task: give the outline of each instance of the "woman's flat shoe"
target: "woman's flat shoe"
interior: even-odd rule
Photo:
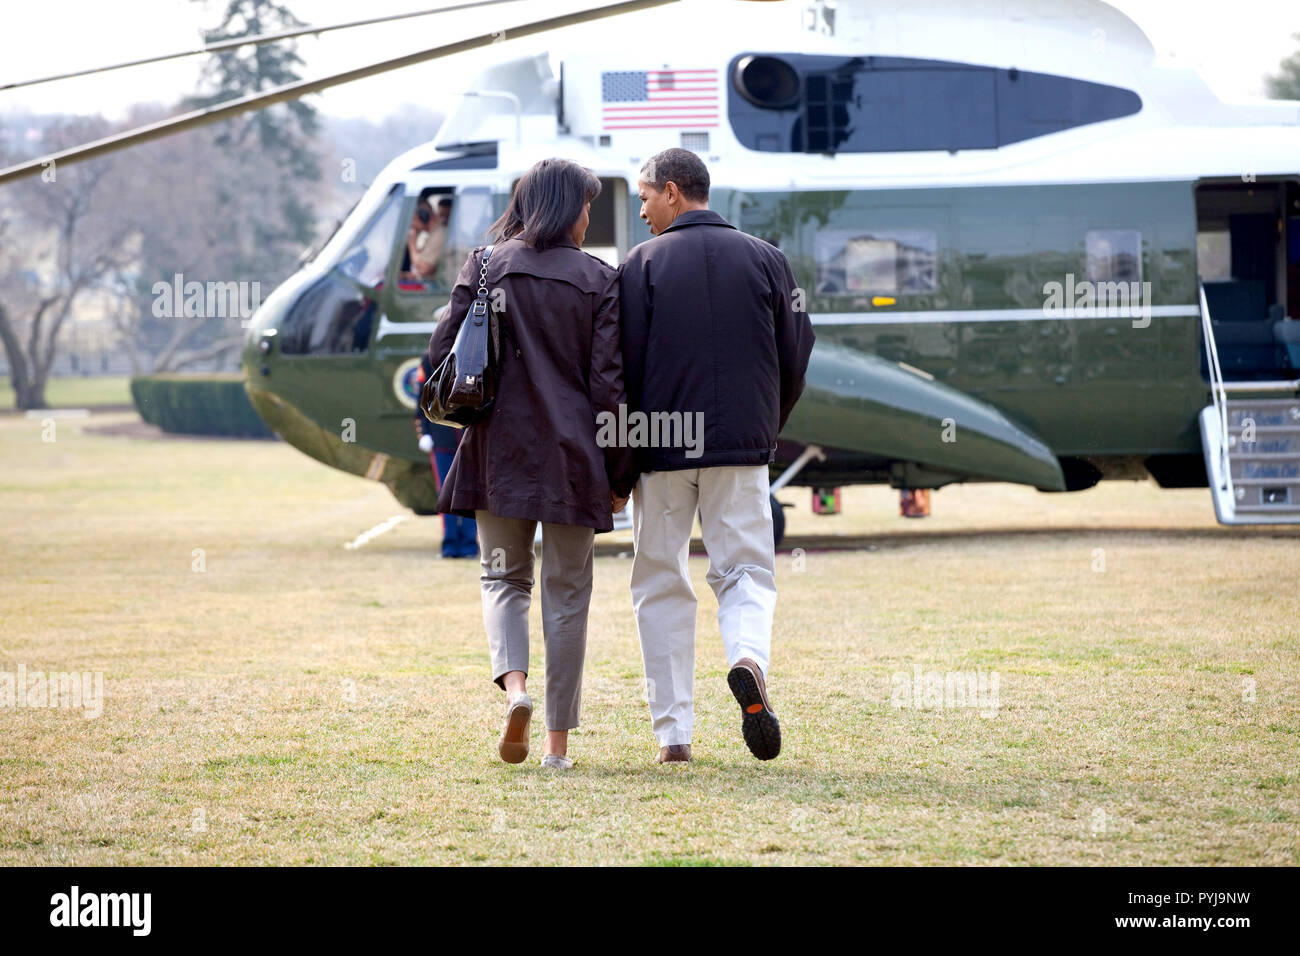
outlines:
[[[521,763],[527,758],[529,750],[529,730],[533,705],[530,697],[524,692],[508,702],[499,749],[499,753],[503,761],[513,764]]]
[[[544,768],[563,770],[568,770],[573,768],[574,762],[571,758],[561,755],[547,754],[542,757],[541,766]]]

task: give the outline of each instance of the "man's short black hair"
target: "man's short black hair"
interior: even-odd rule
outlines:
[[[669,148],[654,155],[642,166],[640,177],[659,191],[663,190],[667,182],[673,181],[685,199],[692,202],[703,202],[708,200],[710,181],[707,165],[694,153],[683,148]]]

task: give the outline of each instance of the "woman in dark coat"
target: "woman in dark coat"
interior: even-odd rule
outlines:
[[[519,180],[507,212],[493,226],[486,284],[504,334],[496,403],[486,419],[467,428],[438,498],[438,511],[476,518],[479,537],[483,610],[495,683],[507,692],[507,706],[499,753],[506,762],[519,763],[527,757],[532,702],[525,688],[529,663],[528,618],[533,582],[533,544],[538,521],[542,523],[541,597],[546,663],[546,742],[542,765],[568,769],[567,735],[578,723],[595,532],[612,530],[612,511],[621,510],[638,476],[632,449],[597,445],[597,416],[626,404],[619,339],[618,278],[615,269],[580,250],[589,221],[590,202],[600,193],[600,181],[588,170],[564,159],[539,161]],[[427,355],[436,369],[449,353],[478,286],[483,248],[473,250],[457,278],[445,317],[432,337]]]

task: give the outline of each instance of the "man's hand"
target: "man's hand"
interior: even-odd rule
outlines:
[[[629,497],[620,497],[611,490],[611,503],[612,513],[616,514],[622,512],[628,503]]]

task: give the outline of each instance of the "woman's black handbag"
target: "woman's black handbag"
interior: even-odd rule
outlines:
[[[463,427],[473,424],[486,417],[495,403],[500,367],[498,320],[490,306],[486,279],[487,265],[493,246],[487,245],[481,258],[479,287],[449,354],[424,384],[421,396],[421,407],[425,415],[435,423]]]

